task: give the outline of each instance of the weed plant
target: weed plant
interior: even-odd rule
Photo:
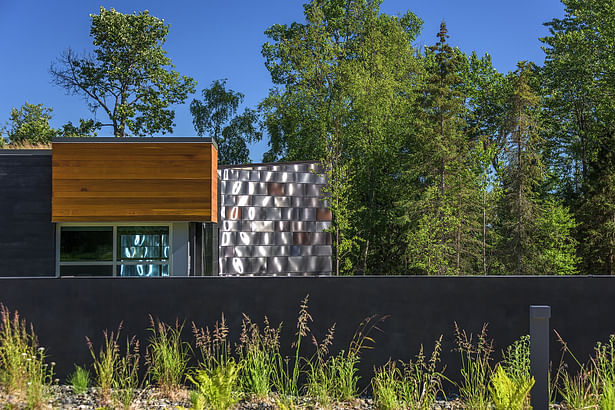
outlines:
[[[496,410],[523,410],[526,406],[530,391],[534,384],[534,378],[515,380],[509,376],[502,366],[498,365],[491,376],[489,390]]]
[[[176,321],[174,327],[153,319],[150,314],[150,322],[151,326],[149,330],[151,334],[148,344],[146,354],[146,364],[151,382],[161,388],[164,394],[169,397],[173,397],[182,387],[189,360],[190,345],[181,340],[183,326]]]
[[[238,359],[241,364],[239,376],[239,382],[242,391],[259,399],[265,398],[272,392],[273,384],[273,375],[275,371],[276,358],[279,354],[281,323],[277,328],[272,326],[266,316],[264,319],[264,324],[262,332],[257,324],[251,321],[251,319],[244,313],[242,323],[242,329],[239,343],[236,349]]]
[[[9,394],[24,398],[29,408],[38,408],[47,400],[49,387],[53,381],[53,373],[54,363],[49,364],[45,363],[46,356],[43,347],[39,347],[32,324],[28,329],[25,320],[20,319],[18,312],[12,314],[6,306],[0,304],[0,387]]]
[[[197,348],[202,356],[198,367],[193,373],[187,375],[187,379],[193,383],[197,390],[191,397],[194,407],[198,409],[204,406],[215,409],[225,409],[230,407],[238,401],[239,379],[240,367],[230,353],[230,344],[228,340],[229,330],[225,321],[224,315],[222,315],[221,321],[216,323],[212,332],[207,328],[198,328],[193,322],[192,326]]]
[[[493,350],[493,343],[487,339],[487,324],[483,325],[482,329],[475,342],[473,342],[473,334],[467,335],[466,330],[461,331],[455,322],[455,333],[458,350],[461,356],[461,383],[459,386],[459,393],[466,406],[473,409],[484,409],[490,407],[490,401],[489,382],[491,371],[490,363]]]
[[[91,383],[90,372],[80,366],[75,365],[75,369],[73,373],[69,376],[68,381],[72,387],[73,392],[76,394],[82,394],[87,392],[89,388]]]
[[[529,335],[525,335],[506,348],[506,349],[503,353],[503,358],[501,365],[509,378],[516,382],[525,382],[531,378],[530,371],[530,339]]]

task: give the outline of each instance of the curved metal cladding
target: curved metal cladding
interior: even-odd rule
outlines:
[[[264,275],[285,276],[308,275],[330,275],[332,271],[332,261],[331,234],[324,231],[331,226],[331,216],[323,190],[326,181],[319,163],[277,163],[228,167],[219,170],[219,271],[220,275],[236,275],[259,276]]]

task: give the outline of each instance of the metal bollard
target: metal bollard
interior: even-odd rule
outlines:
[[[531,405],[534,410],[548,410],[549,406],[549,383],[548,379],[549,359],[549,320],[551,316],[551,306],[530,305],[530,371],[535,381],[531,394]]]

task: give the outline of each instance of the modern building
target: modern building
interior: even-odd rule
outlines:
[[[331,235],[326,231],[332,221],[323,192],[325,181],[318,163],[251,164],[217,168],[217,146],[208,138],[98,138],[61,138],[53,141],[51,150],[0,150],[0,276],[126,276],[283,275],[329,275],[331,271]]]

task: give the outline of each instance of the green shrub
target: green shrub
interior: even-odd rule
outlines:
[[[90,373],[89,371],[75,364],[75,369],[73,373],[69,376],[68,381],[72,387],[74,394],[82,394],[87,392],[91,384]]]
[[[194,376],[188,374],[187,378],[193,383],[197,390],[192,394],[191,399],[194,409],[199,410],[207,408],[218,410],[228,409],[238,402],[238,398],[236,394],[238,383],[238,377],[239,369],[233,360],[228,360],[224,364],[217,366],[212,370],[208,369],[197,369]]]
[[[534,378],[516,380],[510,377],[502,366],[498,366],[495,371],[491,376],[490,384],[489,388],[493,402],[495,406],[496,410],[523,410],[526,406],[526,402],[530,391],[534,384]]]

